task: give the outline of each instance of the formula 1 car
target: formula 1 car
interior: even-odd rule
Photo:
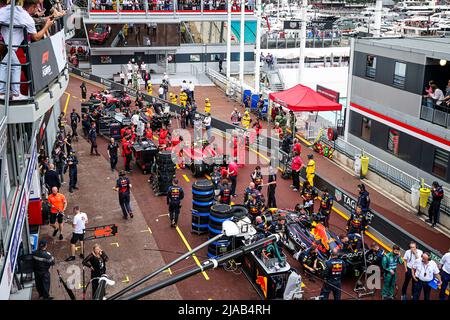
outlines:
[[[100,100],[105,104],[107,108],[112,108],[112,107],[121,109],[125,107],[129,107],[130,106],[132,101],[130,96],[125,92],[120,90],[111,90],[109,91],[103,91],[96,94],[96,99]]]
[[[184,148],[183,151],[184,162],[186,166],[190,169],[194,177],[197,177],[206,174],[210,174],[213,170],[215,166],[226,166],[226,158],[222,151],[219,147],[213,144],[214,138],[213,136],[209,141],[204,140],[200,142],[196,145],[192,144],[190,148]]]
[[[111,26],[107,25],[99,24],[100,25],[95,25],[90,31],[89,29],[88,36],[89,40],[91,43],[95,43],[100,45],[104,43],[109,37],[111,33]]]
[[[270,213],[266,213],[264,219],[266,223],[276,219],[280,215],[284,217],[286,222],[286,228],[285,233],[282,238],[283,245],[291,252],[295,253],[294,256],[296,258],[300,257],[302,253],[312,246],[314,242],[317,246],[319,260],[324,264],[329,258],[331,252],[335,247],[340,249],[345,246],[334,233],[328,229],[324,227],[318,214],[309,215],[302,211],[302,206],[297,205],[295,210],[286,210],[278,209]],[[340,255],[346,264],[348,269],[347,275],[353,273],[358,276],[364,268],[364,259],[365,249],[346,251]],[[273,218],[266,218],[269,214]]]

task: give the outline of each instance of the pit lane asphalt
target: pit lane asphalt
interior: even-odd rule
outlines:
[[[156,197],[147,181],[148,177],[142,174],[139,169],[135,168],[129,176],[133,185],[133,194],[144,216],[146,222],[153,232],[157,246],[156,250],[160,250],[166,264],[188,250],[179,232],[169,226],[165,197]],[[197,299],[201,300],[212,299],[226,299],[247,300],[260,299],[245,277],[241,274],[236,274],[219,269],[207,272],[208,281],[203,274],[199,274],[175,285],[183,299]],[[207,240],[207,235],[198,236],[190,233],[191,227],[191,185],[195,180],[187,169],[177,171],[177,176],[185,192],[185,197],[179,222],[179,228],[184,237],[192,248]],[[290,181],[281,179],[281,175],[278,173],[277,200],[280,208],[293,208],[300,200],[300,196],[289,188]],[[250,181],[250,175],[256,164],[247,165],[239,170],[238,185],[238,196],[234,201],[241,204],[243,191]],[[305,276],[303,278],[305,285],[305,297],[308,298],[319,295],[322,284],[321,280]],[[345,220],[336,214],[332,214],[330,222],[331,230],[338,234],[343,233],[345,229]],[[71,76],[67,92],[71,94],[73,100],[79,100],[80,86],[81,82],[78,78]],[[343,290],[349,294],[343,293],[342,299],[352,299],[356,297],[352,290],[356,279],[346,279],[343,284]],[[191,258],[170,269],[173,273],[185,270],[196,265],[195,261]],[[107,162],[106,143],[106,139],[99,136],[98,140],[99,151]],[[87,83],[88,95],[102,87]],[[290,254],[286,253],[291,266],[299,270],[299,263],[290,258]],[[206,248],[199,252],[197,256],[200,261],[206,259]],[[211,87],[196,87],[196,95],[202,95],[202,89],[211,90]],[[399,272],[398,285],[403,282],[403,272]],[[123,169],[123,160],[119,159],[118,170]],[[380,299],[379,290],[375,296],[364,299]],[[262,164],[267,163],[266,159],[258,156]],[[221,99],[221,105],[227,102]],[[217,142],[223,137],[217,136]],[[227,108],[232,108],[231,102]],[[79,104],[76,109],[80,112]],[[190,181],[185,180],[184,174]],[[266,193],[265,187],[262,192]]]

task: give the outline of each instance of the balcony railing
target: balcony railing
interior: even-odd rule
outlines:
[[[431,98],[424,98],[422,102],[421,112],[420,117],[421,119],[446,128],[450,129],[450,106],[443,102],[439,105],[433,101],[429,100]]]
[[[102,2],[102,0],[89,0],[88,3],[89,12],[93,14],[141,14],[182,13],[226,13],[228,1],[223,0],[219,1],[215,0],[168,0],[161,2],[157,0],[142,0],[137,3],[134,1],[115,0]],[[233,3],[231,10],[234,13],[240,13],[241,9],[241,1],[237,1]],[[250,1],[246,5],[245,9],[246,13],[253,13],[254,9],[254,5]]]
[[[55,19],[54,23],[49,30],[50,37],[42,39],[36,42],[31,42],[31,39],[26,30],[26,26],[16,25],[12,28],[21,30],[23,32],[24,40],[20,45],[13,45],[13,51],[19,63],[14,63],[15,58],[14,56],[11,65],[12,69],[20,69],[20,81],[13,81],[13,75],[11,75],[11,80],[10,85],[20,85],[20,94],[26,97],[19,101],[13,99],[11,104],[15,104],[27,102],[31,103],[38,94],[49,89],[49,86],[56,82],[59,75],[63,72],[66,67],[66,56],[61,53],[64,51],[64,41],[65,37],[64,18]],[[0,63],[1,68],[0,75],[0,83],[6,87],[6,79],[7,61],[6,57]],[[0,24],[0,27],[10,28],[8,24]],[[9,43],[0,42],[7,48]],[[5,99],[1,98],[0,103]],[[54,42],[56,47],[53,47]],[[10,88],[4,89],[9,90]]]

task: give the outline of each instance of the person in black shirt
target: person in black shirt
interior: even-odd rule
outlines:
[[[77,137],[77,142],[78,140],[77,127],[79,122],[81,122],[81,118],[79,114],[77,113],[75,109],[74,108],[70,115],[71,126],[72,132],[72,138],[75,137]]]
[[[56,186],[59,190],[61,186],[61,184],[58,173],[55,171],[55,167],[54,164],[49,164],[49,168],[46,172],[44,178],[45,184],[47,187],[49,193],[51,193],[51,189]]]
[[[341,284],[342,278],[345,273],[346,269],[344,261],[338,257],[338,251],[335,247],[331,254],[331,258],[327,261],[325,265],[324,278],[325,281],[320,294],[323,300],[328,300],[330,292],[333,292],[334,300],[341,300]]]
[[[92,122],[91,127],[89,131],[88,137],[91,144],[91,149],[90,154],[93,155],[94,153],[93,151],[95,150],[95,155],[100,156],[100,155],[97,150],[97,146],[96,139],[97,137],[96,126],[95,122]]]
[[[268,202],[267,207],[270,208],[275,208],[277,207],[276,200],[275,192],[276,188],[277,180],[276,170],[271,166],[270,165],[267,187],[268,185]]]
[[[121,207],[123,213],[123,217],[124,219],[128,219],[128,214],[133,219],[133,215],[132,210],[130,204],[130,190],[132,186],[124,171],[120,171],[119,173],[119,177],[116,182],[116,187],[115,185],[114,190],[118,191],[119,195],[119,203]]]
[[[89,119],[89,116],[86,114],[83,115],[82,123],[83,133],[85,138],[89,138],[88,137],[91,126]]]
[[[230,205],[231,201],[231,188],[227,179],[224,179],[221,184],[220,189],[219,199],[219,203],[223,204],[227,204]]]
[[[177,227],[178,217],[180,213],[181,204],[181,200],[183,200],[184,196],[184,192],[182,188],[178,185],[178,179],[174,178],[172,182],[172,186],[169,186],[167,193],[167,203],[169,207],[169,212],[171,224],[171,227]]]
[[[56,171],[59,176],[61,183],[64,183],[64,169],[66,161],[66,155],[63,148],[64,148],[64,142],[56,142],[56,146],[52,152],[52,156],[56,169]]]
[[[84,100],[86,100],[87,92],[87,90],[85,82],[83,81],[81,85],[80,86],[82,98]]]
[[[434,181],[432,184],[432,188],[431,193],[432,197],[432,201],[430,205],[428,213],[429,213],[429,219],[426,220],[426,222],[431,223],[431,227],[435,227],[438,222],[439,224],[440,207],[442,199],[444,195],[444,192],[442,186],[440,186],[438,182]]]
[[[39,248],[33,255],[33,267],[35,278],[36,288],[39,294],[39,298],[43,298],[45,300],[51,300],[54,298],[49,295],[50,285],[50,280],[51,278],[49,270],[51,266],[55,265],[55,260],[53,256],[47,251],[47,241],[43,238],[39,243]]]
[[[107,151],[110,161],[111,171],[113,171],[117,168],[116,167],[118,160],[118,149],[119,147],[117,143],[114,138],[111,138],[109,145],[108,143]]]
[[[364,215],[369,211],[370,204],[370,200],[369,193],[366,189],[365,185],[364,184],[360,184],[359,186],[358,184],[359,194],[357,201],[357,206],[360,206]]]
[[[78,160],[73,149],[67,158],[67,164],[65,170],[69,170],[69,193],[73,193],[73,189],[78,190],[77,183],[77,170]]]
[[[108,262],[109,258],[103,251],[99,245],[95,244],[93,247],[93,251],[83,260],[82,264],[87,267],[91,269],[92,296],[94,299],[94,295],[98,287],[99,283],[99,278],[106,273],[106,262]]]

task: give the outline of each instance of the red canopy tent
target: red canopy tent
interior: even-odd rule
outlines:
[[[299,84],[289,89],[280,92],[270,93],[269,95],[269,99],[282,106],[294,112],[331,111],[339,111],[342,109],[342,105],[327,98],[318,93],[309,87]]]

